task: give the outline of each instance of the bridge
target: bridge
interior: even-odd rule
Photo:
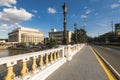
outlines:
[[[76,45],[72,45],[60,46],[59,48],[55,48],[37,52],[35,52],[24,54],[12,56],[0,58],[0,80],[116,80],[115,78],[106,67],[104,64],[96,54],[94,50],[89,46],[87,46],[84,44],[74,44]]]

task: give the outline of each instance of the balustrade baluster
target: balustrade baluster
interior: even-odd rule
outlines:
[[[40,69],[42,69],[44,64],[43,60],[43,56],[41,54],[40,56],[40,64],[39,62],[40,66]]]
[[[57,54],[57,59],[60,59],[60,51],[58,51]]]
[[[5,80],[14,80],[15,76],[15,73],[13,71],[13,66],[11,65],[12,66],[8,66],[7,71],[7,75],[5,76]]]
[[[33,58],[32,67],[32,71],[34,74],[37,69],[37,67],[36,60],[37,56],[34,56]]]
[[[47,66],[49,62],[48,58],[48,54],[46,53],[45,58],[45,62]]]
[[[56,61],[56,52],[54,52],[54,61]]]
[[[53,60],[53,55],[51,51],[50,56],[50,61],[52,64]]]
[[[25,75],[26,77],[28,73],[28,69],[27,64],[28,59],[24,59],[22,63],[22,67],[21,74],[24,79]]]

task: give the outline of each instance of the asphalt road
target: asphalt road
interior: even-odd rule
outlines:
[[[91,45],[92,47],[98,51],[101,55],[101,56],[105,58],[116,71],[120,74],[120,48],[113,47],[105,46]]]
[[[45,80],[109,80],[106,74],[100,65],[95,56],[91,50],[89,46],[85,46],[82,50],[75,55],[74,55],[72,60],[71,61],[64,64],[52,74]]]

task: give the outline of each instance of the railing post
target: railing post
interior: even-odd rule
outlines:
[[[57,51],[57,59],[60,59],[60,51]]]
[[[44,56],[40,55],[40,61],[39,66],[40,64],[40,69],[43,69],[44,62],[43,61],[43,57]]]
[[[54,61],[56,61],[56,52],[54,52]]]
[[[32,71],[34,74],[37,69],[37,67],[36,60],[37,56],[34,56],[33,58],[32,67]]]
[[[50,56],[50,61],[52,64],[53,60],[53,55],[51,51]]]
[[[28,75],[28,74],[27,61],[30,59],[28,58],[24,59],[23,58],[22,67],[21,73],[22,77],[23,78]]]
[[[7,63],[7,74],[4,79],[7,80],[14,80],[15,77],[15,73],[13,71],[13,65],[14,65],[18,62],[14,61],[16,62]]]
[[[71,51],[70,47],[71,49],[71,45],[68,45],[68,54],[67,57],[69,62],[72,58],[72,54]]]
[[[49,62],[48,58],[48,54],[46,53],[45,58],[45,62],[47,66]]]
[[[77,43],[75,46],[75,53],[77,53]]]
[[[78,48],[79,44],[77,44],[77,53],[79,50],[79,46]]]
[[[65,52],[64,54],[65,48],[64,46],[62,49],[62,58],[66,57],[65,56]]]

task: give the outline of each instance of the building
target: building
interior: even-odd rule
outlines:
[[[9,33],[8,34],[8,39],[9,37],[8,41],[11,42],[20,42],[18,43],[23,42],[27,43],[30,42],[37,43],[42,42],[43,44],[44,39],[44,35],[41,31],[40,33],[38,29],[34,29],[22,27],[20,27],[16,29]]]
[[[0,39],[0,43],[4,43],[8,42],[8,39]]]
[[[56,40],[58,44],[62,44],[63,42],[63,31],[58,31],[55,29],[51,29],[51,32],[49,32],[49,38],[55,39]],[[68,39],[67,37],[68,40],[67,40],[69,44],[71,42],[71,38],[73,33],[72,31],[67,30],[67,35]]]
[[[116,35],[120,36],[120,23],[116,23],[118,24],[115,24],[115,31]]]
[[[49,42],[49,38],[47,37],[45,38],[44,39],[44,44],[47,44]]]
[[[7,41],[3,40],[0,40],[0,43],[5,43]]]

